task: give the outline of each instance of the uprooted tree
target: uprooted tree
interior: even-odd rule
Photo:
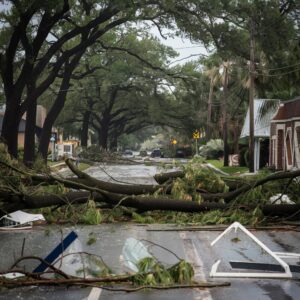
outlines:
[[[266,199],[275,194],[293,193],[295,198],[299,193],[299,183],[296,178],[300,176],[300,170],[285,172],[280,172],[254,179],[247,180],[242,178],[221,177],[207,167],[203,167],[202,161],[195,161],[180,171],[155,175],[157,185],[125,184],[117,182],[107,182],[92,177],[76,168],[70,159],[66,160],[67,165],[76,177],[65,178],[46,172],[33,172],[20,166],[15,160],[11,160],[8,154],[2,155],[0,160],[1,168],[0,205],[1,215],[20,209],[32,209],[52,206],[75,205],[85,203],[91,199],[98,203],[102,203],[111,208],[118,206],[133,208],[140,212],[159,210],[168,211],[190,212],[194,213],[205,212],[212,210],[241,209],[249,211],[259,207],[264,215],[287,216],[299,217],[300,203],[275,205],[259,197],[264,194]],[[63,192],[50,192],[43,186],[58,186],[64,186]]]

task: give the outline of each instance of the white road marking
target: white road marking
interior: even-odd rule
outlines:
[[[203,262],[199,255],[194,243],[192,239],[188,239],[186,234],[187,233],[183,232],[178,233],[183,241],[184,251],[187,259],[192,265],[195,271],[194,278],[197,281],[206,281],[206,277],[204,272],[203,271]],[[197,290],[200,294],[200,298],[195,298],[197,299],[208,300],[212,300],[212,297],[209,290],[203,290],[197,289]]]
[[[101,288],[93,287],[87,299],[88,300],[99,300],[102,292],[102,289]]]

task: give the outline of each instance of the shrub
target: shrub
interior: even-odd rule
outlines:
[[[223,152],[224,146],[223,141],[220,139],[212,139],[205,145],[200,147],[200,149],[199,154],[202,156],[207,158],[208,159],[218,159],[223,156]]]

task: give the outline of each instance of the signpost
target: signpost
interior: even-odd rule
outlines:
[[[50,139],[51,144],[52,142],[52,163],[55,159],[55,138],[53,134],[51,138]]]
[[[198,149],[199,151],[198,146],[198,140],[201,138],[205,137],[205,133],[204,131],[200,132],[197,128],[193,133],[193,139],[195,139],[196,145],[196,156],[199,156]]]
[[[177,141],[175,138],[171,138],[170,141],[171,145],[172,145],[170,150],[173,152],[174,158],[176,155],[176,146],[178,142]]]
[[[196,156],[199,156],[198,149],[198,139],[200,139],[200,134],[199,130],[195,130],[193,133],[193,139],[195,139],[196,143]]]

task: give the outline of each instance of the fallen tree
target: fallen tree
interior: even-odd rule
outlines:
[[[25,256],[17,259],[9,270],[0,273],[0,287],[4,287],[11,288],[29,286],[56,286],[69,285],[94,286],[112,291],[117,291],[134,292],[143,289],[162,289],[197,288],[207,288],[229,286],[229,282],[213,282],[203,281],[199,282],[194,280],[194,269],[190,263],[180,258],[174,253],[166,248],[164,249],[175,255],[178,260],[174,265],[167,267],[161,263],[154,257],[146,257],[141,259],[135,264],[137,271],[125,274],[117,275],[112,273],[111,269],[106,265],[101,256],[96,255],[86,252],[77,252],[63,255],[62,257],[80,255],[82,262],[82,268],[80,273],[76,272],[76,276],[66,273],[59,268],[63,265],[58,266],[58,267],[39,257],[35,256]],[[29,260],[37,260],[49,268],[45,271],[41,272],[27,272],[25,266],[19,267],[18,263]],[[93,258],[93,262],[98,267],[91,271],[82,258],[83,255]],[[10,278],[10,274],[18,274],[17,278]]]
[[[51,206],[55,206],[86,203],[89,199],[93,199],[96,202],[111,204],[113,206],[120,205],[137,209],[139,211],[152,211],[156,210],[169,211],[188,212],[192,213],[205,212],[218,209],[224,210],[229,209],[240,209],[250,211],[254,210],[258,206],[256,205],[235,204],[235,205],[223,203],[211,202],[197,203],[199,202],[173,199],[167,196],[156,198],[152,196],[138,196],[134,195],[130,196],[125,196],[121,194],[108,193],[105,195],[95,192],[79,191],[77,192],[70,192],[60,195],[27,195],[8,197],[2,209],[8,212],[14,211],[17,209],[33,209]],[[260,207],[264,215],[269,216],[285,216],[290,215],[296,212],[300,212],[300,204],[285,204],[277,205],[267,204]]]
[[[208,192],[203,189],[196,189],[196,191],[201,197],[202,201],[192,201],[175,198],[172,194],[172,189],[174,186],[174,181],[187,175],[182,171],[178,171],[154,176],[158,183],[157,185],[134,185],[115,183],[109,183],[96,179],[77,169],[69,159],[66,163],[70,169],[77,177],[75,178],[64,178],[50,174],[37,174],[23,169],[4,161],[0,161],[0,164],[6,169],[18,174],[27,185],[36,184],[43,184],[52,185],[59,184],[77,191],[70,191],[66,193],[58,194],[39,194],[10,187],[4,184],[1,185],[0,192],[1,214],[5,214],[20,209],[31,209],[52,206],[57,206],[86,203],[90,199],[100,203],[105,203],[112,207],[121,206],[133,208],[141,212],[156,210],[186,212],[205,212],[213,210],[242,209],[248,211],[255,209],[258,205],[264,215],[288,216],[293,214],[295,218],[299,218],[300,204],[291,205],[287,204],[275,205],[264,203],[250,203],[252,204],[231,203],[237,197],[255,188],[276,180],[289,179],[289,185],[292,180],[300,175],[300,170],[274,173],[258,180],[245,183],[236,190],[219,193]]]

